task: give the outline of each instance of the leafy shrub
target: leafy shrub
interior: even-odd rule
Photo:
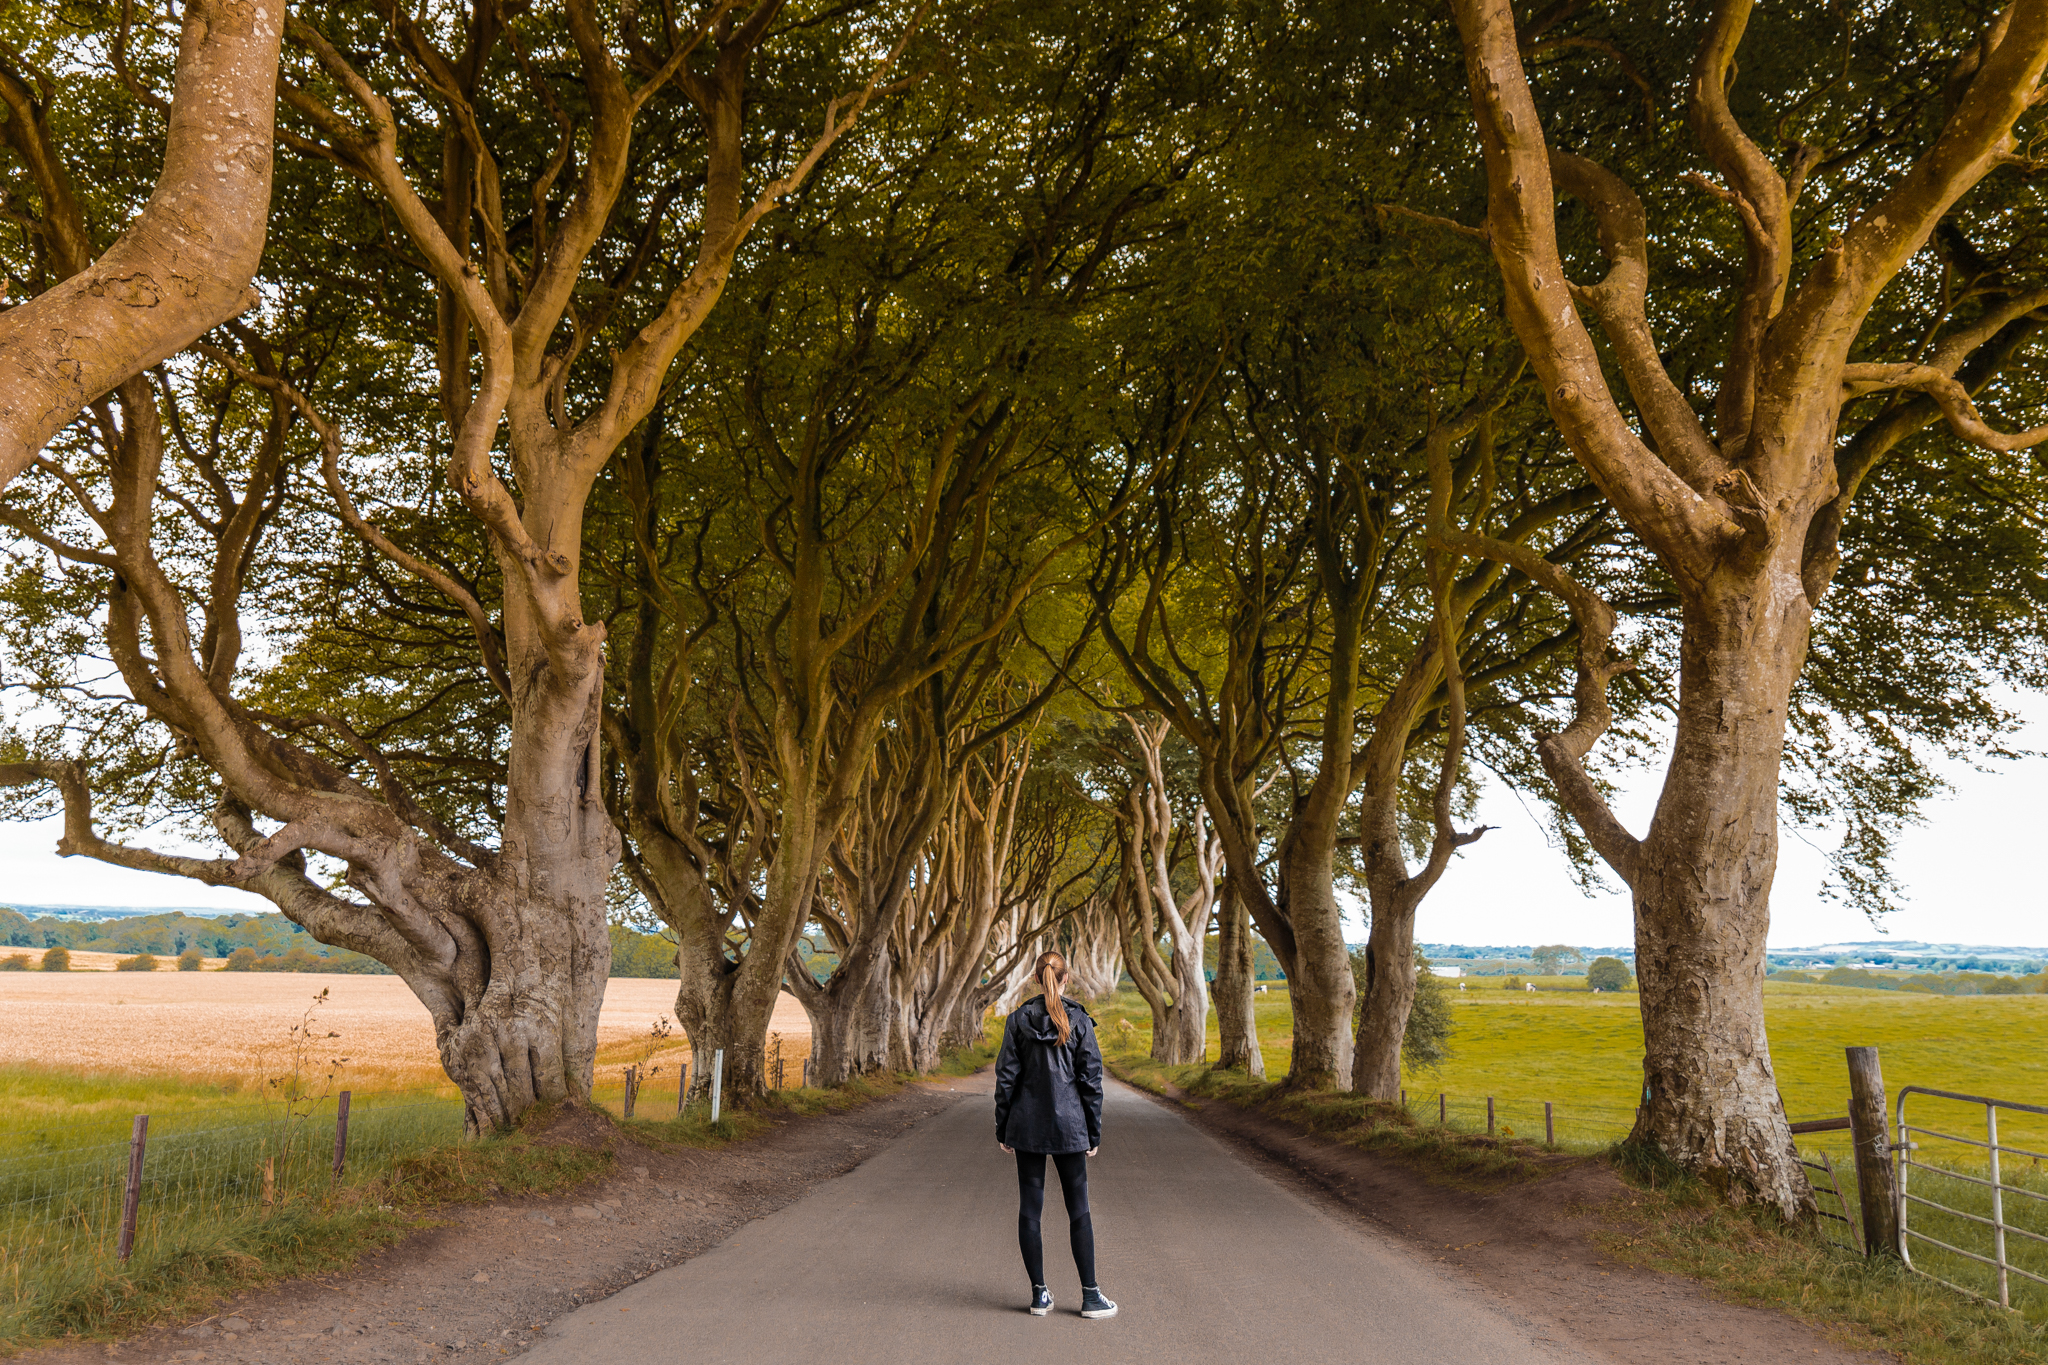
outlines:
[[[0,971],[26,971],[30,969],[30,960],[27,954],[13,954],[0,961]]]
[[[1601,991],[1617,991],[1629,989],[1631,983],[1631,976],[1627,964],[1617,957],[1604,956],[1594,960],[1588,969],[1587,976],[1589,988]]]
[[[1509,976],[1504,984],[1504,989],[1512,991],[1519,991],[1524,989],[1524,983],[1521,977],[1517,976]]]
[[[236,948],[228,956],[224,969],[230,971],[251,971],[256,969],[259,957],[253,948],[244,945]]]
[[[675,979],[678,973],[675,944],[656,934],[641,933],[625,925],[611,924],[608,929],[612,950],[611,977]]]
[[[1444,980],[1431,973],[1427,959],[1417,955],[1416,996],[1404,1031],[1403,1048],[1403,1063],[1409,1070],[1432,1070],[1440,1068],[1451,1054],[1448,1041],[1453,1025],[1449,992]]]
[[[1453,1024],[1449,995],[1443,980],[1432,973],[1427,959],[1417,953],[1414,958],[1416,973],[1416,992],[1404,1032],[1401,1062],[1408,1071],[1438,1069],[1450,1055],[1448,1040]],[[1353,1016],[1354,1030],[1363,1004],[1367,977],[1367,950],[1359,946],[1348,953],[1358,999]]]
[[[48,972],[63,972],[71,970],[69,951],[60,945],[49,949],[44,953],[41,964],[41,970]]]
[[[191,945],[179,954],[177,960],[177,970],[184,972],[200,971],[203,966],[204,956],[198,945]]]
[[[154,972],[158,967],[157,959],[152,955],[145,952],[122,960],[116,964],[115,970],[123,972]]]

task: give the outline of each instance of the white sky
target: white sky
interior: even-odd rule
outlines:
[[[1955,764],[1945,771],[1956,790],[1926,811],[1926,823],[1904,833],[1894,870],[1911,899],[1875,929],[1858,911],[1818,895],[1826,873],[1826,834],[1809,834],[1817,848],[1789,829],[1782,841],[1769,944],[1775,948],[1880,938],[2005,946],[2048,946],[2048,879],[2042,876],[2042,814],[2048,812],[2048,756],[2000,764],[1990,773]],[[1479,944],[1572,943],[1591,946],[1628,946],[1633,940],[1628,899],[1619,892],[1587,898],[1573,884],[1561,856],[1547,844],[1540,811],[1496,784],[1483,794],[1478,819],[1497,828],[1462,853],[1422,908],[1416,936],[1424,942]],[[254,895],[54,854],[60,826],[52,822],[0,824],[0,903],[209,907],[248,912],[274,908]],[[1632,832],[1643,834],[1662,774],[1643,772],[1616,806]],[[2013,747],[2048,751],[2048,698],[2028,698],[2022,710],[2033,719]]]
[[[1820,895],[1835,840],[1826,831],[1783,830],[1768,944],[1777,948],[1890,938],[1956,944],[2048,947],[2048,881],[2042,876],[2042,816],[2048,812],[2048,752],[2041,757],[1998,763],[1984,773],[1963,764],[1942,765],[1953,792],[1923,810],[1924,823],[1906,830],[1897,843],[1892,872],[1909,899],[1875,926],[1860,911]],[[1617,947],[1634,943],[1629,900],[1621,891],[1589,898],[1573,884],[1561,854],[1548,846],[1543,809],[1495,783],[1482,796],[1477,821],[1497,827],[1463,852],[1421,908],[1416,933],[1418,941],[1469,944],[1530,944],[1550,942]],[[1662,767],[1639,774],[1616,804],[1617,814],[1638,838],[1645,833],[1662,776]],[[2048,751],[2048,698],[2026,697],[2015,706],[2030,722],[2008,742],[2014,749]]]

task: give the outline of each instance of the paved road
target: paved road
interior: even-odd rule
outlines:
[[[966,1093],[855,1169],[699,1256],[557,1321],[526,1358],[534,1365],[611,1365],[615,1362],[797,1362],[801,1365],[866,1365],[870,1362],[1179,1362],[1286,1360],[1292,1365],[1555,1365],[1587,1359],[1398,1243],[1325,1212],[1263,1174],[1170,1109],[1112,1081],[1107,1095],[1104,1146],[1090,1173],[1101,1284],[1122,1309],[1113,1321],[1083,1321],[1055,1178],[1048,1169],[1045,1260],[1058,1307],[1049,1319],[1023,1312],[1028,1290],[1016,1250],[1014,1162],[995,1146],[987,1076],[954,1083]]]

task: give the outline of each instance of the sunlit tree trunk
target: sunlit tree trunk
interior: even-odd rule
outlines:
[[[162,173],[150,199],[117,240],[96,259],[64,155],[30,77],[0,59],[0,99],[7,107],[0,135],[26,163],[42,205],[40,237],[60,282],[0,315],[0,490],[7,485],[84,406],[170,356],[256,302],[251,284],[263,250],[270,203],[278,62],[285,17],[283,4],[246,0],[189,0],[183,7]]]

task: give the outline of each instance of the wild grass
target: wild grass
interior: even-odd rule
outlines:
[[[2048,1351],[2048,1325],[1977,1302],[1909,1272],[1894,1260],[1872,1259],[1828,1245],[1813,1231],[1789,1226],[1768,1210],[1730,1207],[1656,1157],[1621,1150],[1616,1165],[1637,1188],[1627,1206],[1599,1210],[1612,1229],[1600,1238],[1616,1258],[1700,1278],[1728,1299],[1788,1312],[1823,1328],[1848,1346],[1894,1352],[1907,1365],[2037,1365]]]
[[[1132,1017],[1147,1010],[1141,997],[1132,992],[1090,1005],[1098,1020],[1106,1064],[1122,1079],[1162,1095],[1217,1099],[1243,1109],[1259,1111],[1308,1133],[1325,1136],[1348,1145],[1396,1157],[1435,1181],[1474,1189],[1527,1178],[1541,1172],[1539,1146],[1509,1133],[1487,1135],[1421,1122],[1413,1112],[1397,1104],[1374,1102],[1352,1094],[1287,1090],[1278,1074],[1263,1082],[1207,1064],[1165,1065],[1149,1058],[1150,1030],[1138,1030]]]
[[[333,1175],[333,1107],[302,1107],[295,1116],[281,1104],[218,1106],[151,1123],[133,1255],[124,1263],[115,1255],[130,1146],[125,1142],[24,1154],[0,1162],[0,1341],[12,1345],[59,1337],[95,1337],[196,1306],[221,1292],[334,1267],[412,1230],[424,1209],[462,1199],[544,1191],[586,1179],[609,1160],[599,1154],[534,1144],[523,1135],[462,1144],[460,1103],[438,1098],[367,1096],[351,1112],[348,1161],[339,1180]]]

